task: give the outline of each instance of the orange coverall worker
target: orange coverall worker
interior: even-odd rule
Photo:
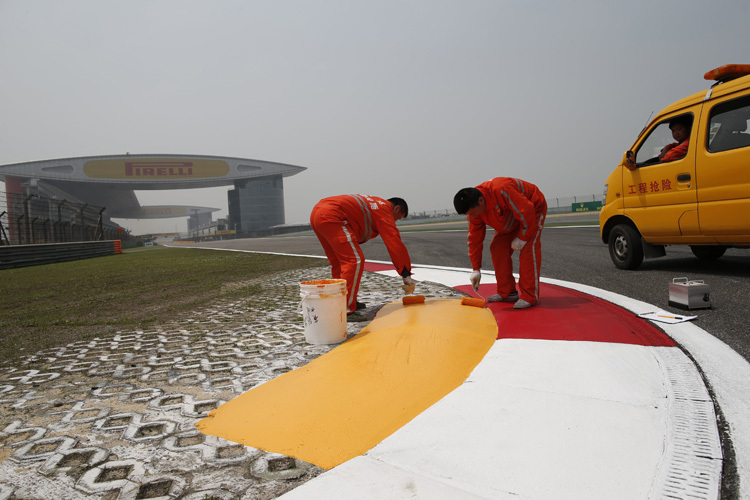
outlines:
[[[544,195],[535,185],[519,179],[504,177],[498,177],[476,186],[485,200],[486,210],[478,216],[467,217],[469,223],[468,236],[469,255],[473,270],[481,269],[483,245],[487,224],[496,230],[490,246],[490,251],[497,282],[497,293],[506,298],[517,289],[513,273],[511,242],[516,238],[526,242],[519,254],[519,297],[531,304],[537,303],[539,296],[539,282],[541,263],[541,231],[546,217],[547,207]]]
[[[323,248],[332,268],[331,273],[333,279],[347,279],[347,310],[350,314],[356,310],[357,295],[365,261],[360,245],[380,234],[396,269],[403,278],[411,275],[411,264],[408,252],[400,237],[393,214],[392,204],[386,200],[375,196],[357,194],[335,196],[322,199],[316,204],[311,213],[310,223]]]
[[[689,142],[689,140],[686,140],[681,143],[671,143],[664,147],[669,149],[666,154],[661,158],[661,162],[676,160],[684,157],[687,153]]]

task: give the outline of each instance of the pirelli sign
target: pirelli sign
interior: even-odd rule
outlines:
[[[148,218],[171,217],[185,216],[190,215],[188,212],[186,207],[178,206],[160,206],[150,207],[141,207],[140,214],[144,217]]]
[[[90,160],[84,164],[84,172],[89,178],[108,179],[151,180],[196,179],[202,178],[225,177],[229,172],[229,165],[223,160],[173,158],[148,158],[126,159]]]

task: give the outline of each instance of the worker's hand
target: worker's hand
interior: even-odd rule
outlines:
[[[527,242],[519,239],[520,238],[515,238],[511,243],[511,245],[512,249],[518,251],[522,250],[526,243]]]
[[[478,288],[481,278],[481,274],[480,270],[473,270],[470,276],[470,282],[475,290]]]
[[[416,282],[409,276],[403,278],[403,282],[404,284],[401,288],[403,289],[406,294],[413,294],[415,289]]]
[[[660,152],[658,156],[659,160],[661,160],[670,150],[676,146],[676,143],[672,143],[664,146]]]

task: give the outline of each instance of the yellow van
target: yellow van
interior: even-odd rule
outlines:
[[[661,111],[646,127],[609,177],[605,185],[604,204],[600,213],[600,229],[602,241],[608,245],[612,261],[620,269],[636,269],[645,258],[665,256],[665,245],[689,245],[695,257],[708,260],[720,258],[728,247],[750,247],[750,134],[747,129],[750,118],[750,65],[726,65],[705,73],[704,78],[717,82],[708,89],[678,101]]]

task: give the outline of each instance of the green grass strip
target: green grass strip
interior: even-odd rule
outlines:
[[[247,282],[290,270],[327,265],[325,260],[273,255],[180,248],[155,247],[111,256],[0,271],[0,296],[4,297],[0,313],[0,365],[15,362],[19,356],[32,353],[36,350],[88,339],[122,329],[145,328],[156,324],[178,320],[191,312],[223,299],[234,299],[262,293],[262,287]]]

